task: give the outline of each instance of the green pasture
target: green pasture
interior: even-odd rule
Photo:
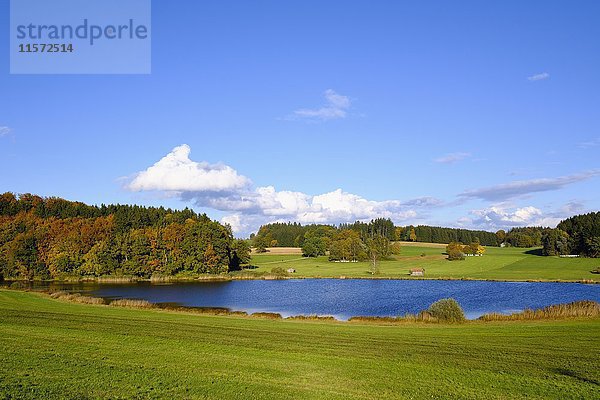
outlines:
[[[0,290],[0,398],[45,399],[145,398],[210,399],[244,398],[267,399],[381,399],[386,398],[409,399],[517,399],[521,398],[600,399],[600,320],[578,320],[488,323],[474,322],[459,325],[413,324],[389,326],[334,322],[308,322],[197,315],[148,310],[137,310],[67,303],[31,293]]]
[[[561,280],[574,281],[587,280],[600,281],[600,275],[590,272],[600,266],[600,259],[546,257],[539,255],[539,249],[506,248],[488,247],[484,257],[468,257],[463,261],[447,261],[442,248],[409,246],[403,246],[401,255],[379,262],[379,277],[408,278],[409,268],[425,268],[425,278],[459,278],[503,280]],[[258,268],[242,272],[260,274],[268,272],[274,267],[291,268],[297,270],[293,275],[307,277],[371,277],[369,262],[349,263],[329,262],[326,256],[315,258],[307,258],[297,255],[279,255],[266,253],[252,256],[252,264]]]

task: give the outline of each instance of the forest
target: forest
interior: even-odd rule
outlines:
[[[556,228],[540,227],[515,227],[507,231],[499,230],[495,233],[486,231],[427,226],[395,226],[391,220],[382,218],[372,220],[367,223],[358,221],[351,224],[329,225],[302,225],[298,223],[275,223],[263,225],[255,236],[251,236],[254,246],[261,252],[267,247],[302,247],[304,255],[313,256],[324,255],[329,251],[331,260],[360,259],[368,258],[368,243],[375,238],[383,238],[391,245],[395,241],[425,242],[446,244],[451,243],[471,245],[475,243],[484,246],[502,246],[526,248],[542,247],[542,255],[578,255],[586,257],[600,257],[600,211],[572,217],[561,221]],[[347,250],[340,253],[341,249]]]
[[[56,279],[96,277],[109,275],[141,277],[224,273],[241,269],[242,265],[250,263],[250,242],[234,238],[230,227],[187,208],[179,211],[161,207],[147,207],[131,205],[107,205],[93,206],[54,197],[44,198],[30,194],[17,195],[9,192],[0,195],[0,279]],[[541,247],[541,253],[548,256],[573,254],[588,257],[600,257],[600,212],[571,217],[561,222],[555,229],[539,227],[514,228],[508,231],[491,232],[426,226],[395,226],[390,219],[379,218],[369,222],[335,225],[302,225],[298,223],[276,223],[264,225],[251,237],[253,245],[259,253],[269,247],[301,247],[305,256],[329,255],[331,261],[378,259],[385,258],[399,251],[393,242],[401,240],[419,242],[478,244],[485,246]]]
[[[177,211],[163,208],[123,205],[91,206],[54,197],[46,198],[30,194],[16,195],[8,192],[0,195],[0,278],[11,279],[43,279],[77,277],[95,277],[108,275],[146,277],[160,275],[222,273],[237,269],[250,261],[250,247],[245,241],[235,240],[229,227],[188,209]]]
[[[562,255],[571,254],[595,258],[600,257],[600,211],[571,217],[562,221],[558,224],[556,229],[548,229],[542,234],[543,255]]]
[[[499,246],[498,237],[495,233],[485,231],[426,226],[422,225],[416,226],[395,226],[391,219],[378,218],[367,223],[358,221],[350,224],[342,224],[338,226],[324,225],[302,225],[298,223],[275,223],[263,225],[253,239],[255,244],[266,247],[302,247],[307,236],[313,236],[318,231],[327,232],[326,236],[332,236],[337,232],[345,230],[351,230],[357,233],[362,240],[375,235],[383,236],[390,241],[404,241],[438,243],[446,244],[452,242],[470,243],[478,242],[485,246]]]

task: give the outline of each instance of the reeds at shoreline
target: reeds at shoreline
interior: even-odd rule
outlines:
[[[134,299],[117,299],[110,302],[110,306],[122,307],[133,308],[154,308],[156,305],[146,300]]]
[[[189,307],[174,305],[162,305],[139,299],[118,299],[108,302],[102,298],[83,295],[79,293],[71,293],[64,291],[48,293],[51,298],[83,304],[106,305],[117,307],[145,309],[159,309],[169,311],[209,315],[245,317],[278,320],[284,319],[281,314],[269,312],[258,312],[250,314],[243,311],[234,311],[224,308],[200,307]],[[600,318],[600,303],[593,301],[586,300],[548,306],[540,309],[527,309],[521,312],[511,314],[489,313],[483,315],[473,322],[512,321],[539,320],[551,320],[577,318]],[[417,314],[408,314],[401,316],[351,316],[347,322],[396,324],[407,323],[441,323],[448,322],[435,317],[429,311],[423,311]],[[284,318],[288,320],[323,321],[339,321],[332,316],[304,315],[297,315]]]
[[[532,320],[557,319],[580,318],[591,318],[600,316],[600,303],[586,300],[548,306],[540,309],[527,309],[521,312],[505,315],[507,314],[493,313],[485,314],[478,319],[485,321],[509,321]]]
[[[59,291],[50,294],[50,297],[56,299],[85,304],[91,304],[102,305],[106,304],[104,299],[95,297],[82,295],[79,293],[70,293],[63,291]]]

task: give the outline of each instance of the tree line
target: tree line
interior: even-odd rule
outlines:
[[[600,257],[600,212],[594,212],[571,217],[562,221],[558,224],[556,229],[548,229],[543,232],[541,241],[543,246],[542,253],[545,255],[562,255],[571,254],[596,258]]]
[[[380,236],[384,237],[391,241],[405,241],[439,243],[445,244],[453,242],[471,243],[475,241],[488,246],[496,246],[500,244],[495,233],[486,231],[427,226],[423,225],[415,226],[395,226],[391,219],[380,218],[365,222],[357,221],[353,223],[347,223],[336,226],[330,225],[302,225],[298,223],[272,223],[261,226],[256,235],[251,235],[254,245],[261,248],[272,247],[303,247],[305,240],[316,230],[329,231],[329,236],[344,230],[351,230],[357,233],[362,241],[366,241],[369,237]]]
[[[109,205],[93,206],[52,197],[46,198],[30,194],[16,195],[9,192],[0,195],[0,278],[41,279],[72,277],[94,277],[106,275],[128,275],[140,277],[159,275],[221,273],[237,269],[250,261],[250,247],[246,241],[235,240],[229,226],[213,221],[204,214],[199,215],[188,209],[177,211],[160,207],[147,207],[124,205]]]
[[[301,247],[305,255],[324,255],[328,250],[334,259],[345,259],[349,253],[337,258],[337,248],[353,249],[351,259],[368,259],[367,242],[375,237],[384,237],[388,242],[400,241],[423,242],[450,244],[467,243],[469,247],[475,243],[482,246],[509,246],[522,248],[541,247],[543,255],[556,255],[575,254],[588,257],[598,257],[600,252],[600,211],[566,219],[560,222],[556,228],[540,227],[517,227],[507,230],[499,230],[495,233],[486,231],[439,227],[421,225],[415,226],[395,226],[390,219],[379,218],[366,222],[356,222],[337,225],[302,225],[298,223],[274,223],[261,226],[257,234],[251,236],[252,242],[259,252],[269,247]],[[335,237],[343,239],[343,243],[333,243]],[[453,250],[458,254],[458,246],[452,245]],[[359,241],[364,251],[360,251]]]

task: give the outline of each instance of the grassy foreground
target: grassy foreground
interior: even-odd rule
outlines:
[[[0,290],[0,398],[274,398],[360,398],[474,398],[489,399],[538,398],[600,398],[600,319],[578,320],[486,323],[474,322],[461,325],[413,324],[390,326],[337,323],[263,320],[235,317],[219,317],[74,304],[53,300],[38,294]]]
[[[509,248],[488,247],[484,257],[468,257],[463,261],[448,261],[443,253],[445,249],[443,245],[414,244],[413,245],[403,245],[401,254],[392,259],[380,262],[380,272],[379,277],[408,278],[408,269],[413,268],[425,268],[425,278],[460,278],[502,280],[537,280],[600,281],[600,274],[592,274],[592,270],[600,267],[600,259],[547,257],[536,255],[537,249]],[[369,262],[349,263],[329,262],[326,256],[315,258],[308,258],[295,254],[273,254],[267,253],[252,255],[252,263],[258,267],[250,272],[244,271],[245,274],[270,272],[273,267],[292,268],[296,269],[295,276],[314,277],[371,277]]]

